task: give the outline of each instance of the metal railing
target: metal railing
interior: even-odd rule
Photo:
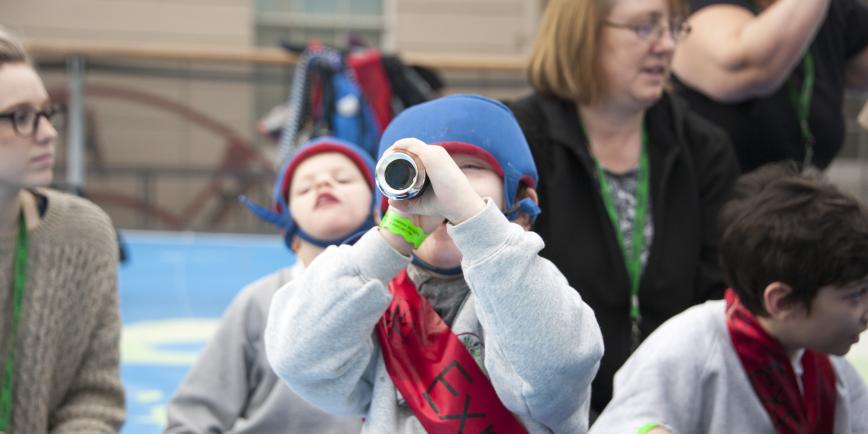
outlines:
[[[87,78],[94,75],[120,77],[133,81],[140,78],[152,80],[181,80],[216,83],[249,83],[259,98],[263,93],[270,102],[258,102],[250,117],[261,115],[268,106],[284,101],[289,88],[296,55],[276,48],[205,49],[197,47],[138,46],[74,43],[59,41],[31,41],[28,46],[43,71],[65,74],[65,90],[54,92],[67,102],[70,121],[66,133],[65,168],[58,168],[58,175],[66,176],[64,184],[72,189],[92,191],[94,200],[104,206],[123,227],[140,228],[190,229],[212,231],[272,231],[270,227],[239,215],[244,213],[230,195],[242,192],[268,203],[274,172],[267,152],[270,145],[258,137],[253,127],[241,133],[223,125],[213,116],[184,107],[182,103],[115,86],[114,90]],[[125,94],[129,101],[143,101],[215,131],[223,138],[226,148],[219,159],[220,165],[210,168],[197,164],[161,163],[119,164],[109,161],[98,168],[87,168],[88,138],[94,133],[87,130],[87,106],[98,103],[87,98],[103,97],[113,92]],[[508,100],[529,91],[523,73],[525,61],[518,57],[457,56],[403,53],[402,60],[406,63],[429,67],[441,72],[447,84],[447,91],[477,92]],[[855,117],[865,100],[866,94],[849,93],[846,102],[848,136],[842,153],[827,173],[833,180],[868,202],[868,132],[856,126]],[[174,200],[176,206],[160,204],[168,194],[157,194],[161,184],[172,180],[198,180],[206,182],[206,187],[192,193],[188,200]],[[124,195],[100,188],[119,179],[132,179],[137,185],[134,195]],[[113,207],[130,208],[142,213],[134,218],[112,213]],[[240,187],[233,190],[219,187],[230,180]],[[210,199],[212,211],[207,217],[200,214]],[[220,219],[231,213],[225,210],[235,207],[235,219]],[[95,180],[98,187],[89,188],[85,179]]]
[[[206,49],[196,47],[137,46],[77,43],[58,41],[30,41],[27,45],[43,73],[63,74],[62,83],[50,89],[53,98],[62,100],[68,107],[68,124],[65,134],[65,164],[56,171],[61,184],[74,191],[84,190],[96,202],[103,206],[121,227],[143,229],[182,229],[241,232],[274,230],[246,216],[234,196],[247,194],[267,204],[274,174],[274,165],[268,166],[268,144],[258,137],[253,128],[240,132],[224,125],[204,108],[184,106],[183,102],[149,93],[150,89],[125,88],[116,84],[118,77],[134,82],[140,79],[155,80],[250,84],[253,88],[271,86],[279,96],[275,102],[285,99],[296,58],[294,54],[275,48]],[[99,111],[101,100],[109,97],[133,104],[144,104],[215,132],[221,137],[225,148],[222,157],[215,151],[210,157],[219,157],[220,165],[210,168],[197,164],[162,163],[118,164],[105,157],[96,167],[88,167],[88,155],[96,145],[87,141],[99,132],[88,131],[88,119],[97,115],[87,110],[94,107]],[[524,60],[514,57],[419,55],[408,53],[401,56],[405,63],[430,67],[446,75],[451,90],[475,91],[492,94],[523,93],[526,89],[522,75]],[[174,192],[158,194],[160,190],[173,190],[160,184],[180,185],[186,181],[206,183],[204,187],[190,193],[187,199],[169,198]],[[121,193],[111,187],[131,182],[137,185]],[[113,143],[109,142],[99,154],[112,155]],[[113,84],[108,85],[92,76],[110,77]],[[265,107],[256,107],[254,116],[263,114]],[[227,183],[235,184],[236,188],[225,187]],[[133,217],[123,210],[134,210]]]

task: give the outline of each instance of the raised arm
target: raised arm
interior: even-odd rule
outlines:
[[[479,214],[459,225],[450,227],[448,231],[463,254],[462,266],[466,280],[476,299],[476,313],[485,332],[485,366],[489,373],[492,384],[506,407],[514,413],[541,422],[555,432],[583,432],[587,430],[587,419],[590,402],[590,384],[597,371],[603,350],[602,337],[593,312],[552,263],[538,255],[544,244],[540,236],[508,221],[489,199],[487,206]]]
[[[265,333],[265,346],[269,362],[277,374],[301,397],[328,412],[343,415],[365,415],[370,404],[373,385],[373,367],[379,351],[373,332],[376,324],[391,301],[391,296],[385,284],[410,261],[392,249],[375,228],[370,230],[353,246],[330,247],[316,258],[302,274],[277,292],[272,301]]]
[[[831,0],[777,0],[757,16],[744,7],[730,4],[719,4],[703,7],[688,18],[692,28],[690,35],[677,47],[673,61],[673,70],[681,80],[712,98],[722,102],[735,102],[772,93],[782,85],[799,62],[825,19]]]

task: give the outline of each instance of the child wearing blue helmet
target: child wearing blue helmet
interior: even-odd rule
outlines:
[[[388,207],[379,227],[367,231],[354,246],[329,247],[303,273],[275,294],[265,333],[266,353],[276,373],[300,396],[330,413],[365,417],[364,433],[513,433],[586,432],[591,384],[602,354],[602,339],[593,313],[553,264],[538,255],[544,242],[528,229],[537,212],[535,188],[537,174],[528,146],[511,112],[499,102],[475,95],[454,95],[411,107],[396,117],[383,133],[379,156],[399,150],[414,155],[424,167],[430,184],[422,195],[410,200],[379,202]]]
[[[336,244],[355,233],[373,226],[373,162],[370,156],[353,144],[329,137],[323,137],[304,144],[287,160],[276,183],[273,209],[264,208],[241,198],[255,214],[276,225],[283,231],[287,246],[296,253],[297,263],[260,279],[243,289],[227,310],[216,333],[168,405],[168,433],[230,432],[235,433],[330,433],[339,434],[359,432],[362,419],[334,417],[312,406],[297,396],[276,377],[266,359],[262,337],[269,305],[276,290],[301,274],[306,266],[328,245]]]

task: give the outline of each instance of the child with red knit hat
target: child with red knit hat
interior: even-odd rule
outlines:
[[[276,377],[266,359],[262,336],[271,299],[277,289],[301,275],[306,266],[328,245],[338,244],[348,237],[373,226],[373,162],[370,156],[356,145],[330,137],[323,137],[304,144],[286,162],[276,183],[272,210],[242,199],[255,214],[280,227],[287,245],[296,255],[296,264],[273,273],[254,282],[242,290],[227,310],[216,333],[170,402],[167,410],[168,422],[167,433],[209,432],[258,433],[310,433],[339,434],[360,432],[361,418],[331,416],[310,405],[295,394]]]

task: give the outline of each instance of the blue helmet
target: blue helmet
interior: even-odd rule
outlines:
[[[369,219],[358,228],[338,239],[332,240],[323,240],[315,238],[301,230],[295,222],[291,214],[287,200],[291,181],[295,170],[306,159],[314,155],[327,152],[338,152],[344,154],[354,162],[367,181],[373,196],[374,187],[374,162],[368,153],[356,145],[330,136],[324,136],[309,141],[301,146],[287,158],[279,173],[274,188],[272,210],[257,204],[243,196],[239,199],[256,215],[262,219],[279,227],[284,233],[284,237],[287,247],[291,248],[292,238],[297,235],[304,240],[318,246],[323,247],[340,243],[350,236],[373,226],[373,207]],[[376,196],[372,197],[372,208],[376,202]]]
[[[533,221],[541,210],[529,197],[514,203],[521,186],[536,188],[538,180],[537,170],[526,139],[513,114],[505,105],[495,100],[477,95],[457,94],[440,98],[407,108],[391,121],[382,135],[378,151],[378,158],[398,140],[411,137],[416,138],[428,144],[435,144],[443,147],[451,154],[470,154],[485,160],[504,181],[505,213],[511,221],[521,212],[529,215]],[[378,191],[376,201],[382,205],[386,202]]]

